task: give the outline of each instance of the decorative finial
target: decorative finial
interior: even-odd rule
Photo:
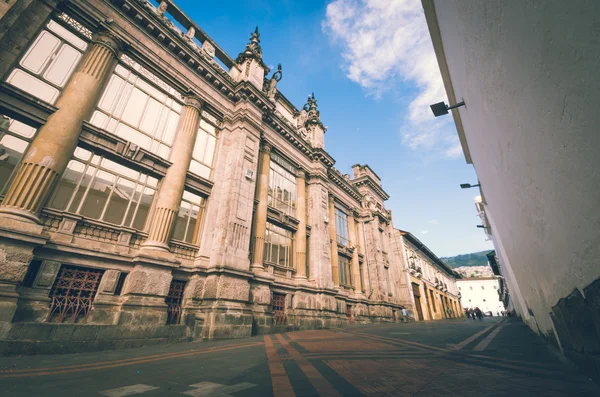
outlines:
[[[317,109],[317,101],[315,98],[313,91],[307,98],[307,103],[302,107],[307,113],[307,124],[312,124],[319,125],[323,128],[323,125],[320,120],[320,113]]]
[[[249,42],[246,46],[245,50],[241,53],[240,53],[236,59],[236,63],[241,63],[245,60],[249,58],[254,58],[261,62],[262,62],[262,50],[260,46],[260,34],[257,26],[254,32],[252,32],[250,37]]]

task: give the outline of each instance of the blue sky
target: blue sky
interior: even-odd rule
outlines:
[[[369,164],[382,179],[383,188],[392,196],[385,206],[393,211],[394,226],[413,233],[439,256],[448,256],[494,248],[479,228],[473,198],[478,193],[476,189],[460,190],[459,183],[477,183],[476,175],[471,165],[466,164],[459,146],[455,128],[451,116],[434,119],[427,105],[446,99],[419,0],[389,0],[279,1],[269,0],[204,2],[175,0],[179,7],[186,13],[233,58],[242,50],[255,26],[259,27],[264,62],[272,67],[282,63],[283,77],[277,88],[299,108],[305,103],[307,95],[314,91],[323,122],[328,128],[325,138],[326,150],[336,159],[336,167],[343,173],[351,173],[351,164]]]

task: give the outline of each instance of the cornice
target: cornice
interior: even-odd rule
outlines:
[[[371,188],[380,198],[384,200],[388,200],[390,196],[385,192],[381,186],[374,181],[371,177],[367,175],[363,175],[363,176],[353,179],[350,183],[357,187],[364,186]]]
[[[345,192],[349,194],[351,197],[360,202],[362,198],[362,196],[355,187],[350,184],[343,176],[340,171],[332,167],[328,169],[328,178]]]

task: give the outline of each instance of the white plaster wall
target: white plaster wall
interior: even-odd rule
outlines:
[[[600,98],[600,2],[592,0],[564,1],[509,0],[493,2],[465,0],[435,0],[435,7],[451,79],[458,100],[464,99],[467,105],[460,112],[468,145],[489,208],[494,214],[495,226],[527,306],[532,312],[541,331],[545,333],[552,328],[549,312],[559,299],[566,296],[576,288],[583,288],[600,276],[600,113],[598,109]]]
[[[478,307],[484,312],[491,311],[495,316],[504,309],[503,303],[499,299],[498,291],[499,283],[497,279],[466,279],[457,281],[456,283],[462,295],[462,304],[463,308],[473,308]]]

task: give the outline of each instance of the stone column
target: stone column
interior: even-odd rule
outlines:
[[[356,294],[362,293],[362,283],[360,275],[359,261],[358,256],[358,237],[356,234],[356,228],[355,223],[356,221],[352,213],[348,218],[349,237],[352,245],[354,246],[354,249],[351,262],[353,286]]]
[[[331,245],[331,256],[332,278],[335,287],[339,287],[340,280],[339,279],[339,268],[338,257],[337,238],[335,224],[335,215],[334,198],[331,194],[329,197],[329,234]]]
[[[57,109],[40,129],[24,156],[0,208],[0,213],[8,217],[30,222],[39,223],[38,214],[56,182],[64,171],[77,145],[83,121],[87,119],[93,110],[106,80],[110,74],[112,63],[117,56],[121,46],[120,41],[108,32],[100,32],[95,37],[89,50],[83,58],[77,71],[64,89],[56,105]]]
[[[251,269],[255,271],[260,271],[264,270],[263,260],[264,258],[264,243],[266,230],[268,197],[270,162],[270,155],[272,147],[269,143],[263,142],[261,145],[259,163],[259,170],[260,174],[258,178],[258,203],[255,215],[254,224],[254,243],[252,264]]]
[[[184,190],[186,176],[191,160],[199,125],[202,105],[202,100],[190,94],[186,99],[178,124],[176,137],[170,153],[169,159],[172,163],[161,183],[156,205],[149,229],[149,236],[142,246],[142,250],[152,250],[169,251],[168,243]]]
[[[306,211],[306,204],[305,171],[298,169],[296,181],[297,187],[296,212],[296,216],[299,220],[298,228],[295,235],[296,261],[296,278],[299,279],[306,280],[306,222],[307,218]]]

